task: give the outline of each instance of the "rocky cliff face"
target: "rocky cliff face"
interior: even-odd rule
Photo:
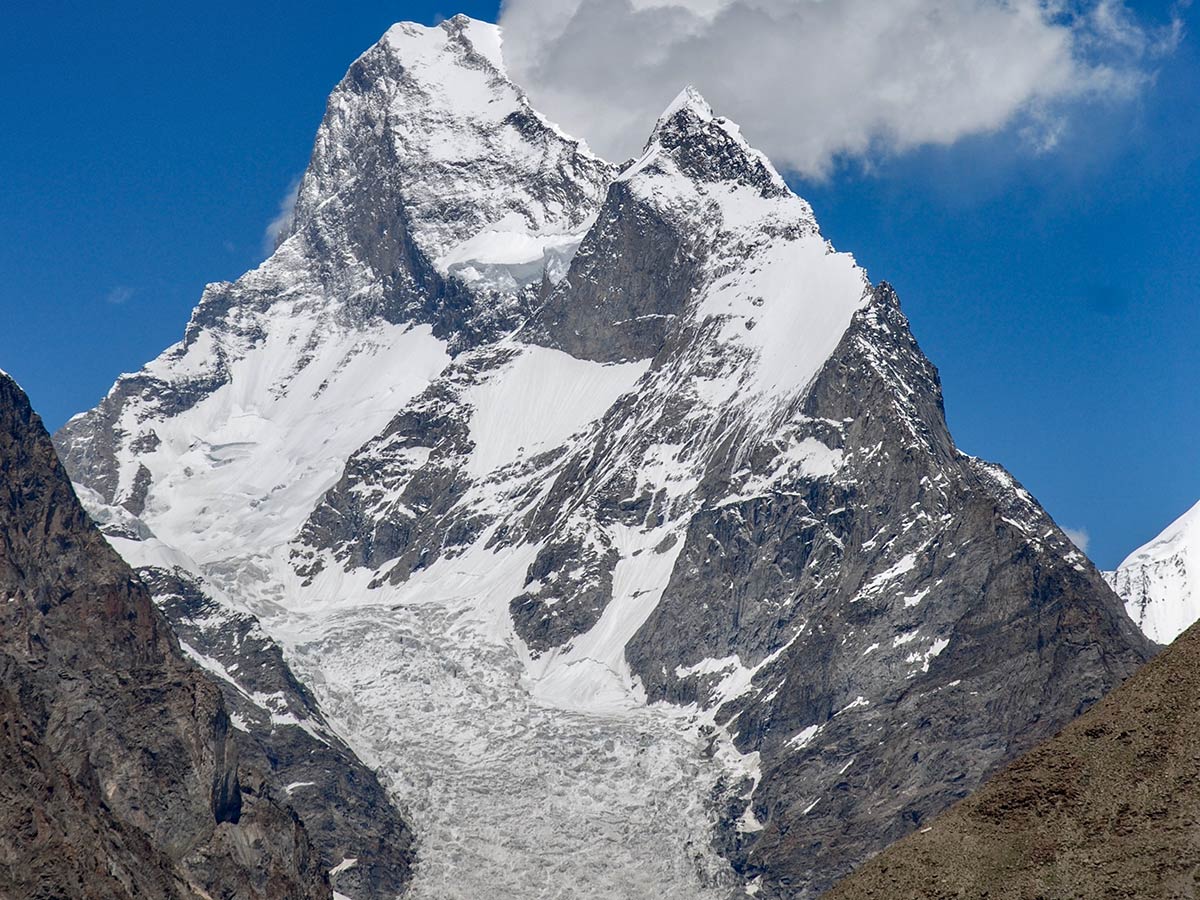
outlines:
[[[1159,643],[1168,644],[1200,618],[1200,505],[1197,505],[1165,530],[1161,535],[1129,556],[1114,573],[1106,573],[1106,578],[1117,593],[1124,599],[1130,615],[1149,638]]]
[[[1151,649],[1096,571],[1007,472],[958,452],[946,427],[937,372],[915,343],[894,293],[824,241],[810,208],[731,124],[688,89],[663,113],[640,158],[618,172],[537,116],[504,74],[497,30],[460,17],[432,30],[399,25],[354,66],[330,102],[291,232],[269,261],[234,285],[209,288],[181,344],[117,385],[98,409],[72,421],[57,438],[75,479],[95,491],[97,515],[139,518],[116,543],[137,564],[184,571],[224,608],[255,616],[321,709],[304,713],[376,765],[393,796],[411,810],[421,841],[412,897],[533,896],[808,897],[975,788],[992,771],[1069,722],[1148,658]],[[195,631],[201,657],[225,639]],[[159,587],[169,609],[186,591]]]
[[[5,791],[0,799],[0,895],[15,897],[163,897],[329,898],[331,892],[299,820],[266,786],[261,771],[239,756],[228,713],[216,688],[187,660],[147,591],[85,516],[45,431],[20,390],[7,376],[0,375],[0,592],[0,666],[3,670],[3,729],[0,733]]]
[[[92,490],[80,487],[83,503],[111,544],[136,565],[136,574],[152,593],[185,650],[221,690],[232,723],[241,758],[252,761],[275,792],[300,816],[338,895],[355,898],[393,898],[403,893],[410,879],[415,853],[413,833],[375,775],[338,736],[325,718],[310,690],[296,679],[277,642],[266,633],[255,616],[237,610],[237,603],[198,574],[196,563],[162,545],[146,525],[123,508],[107,506]]]
[[[1095,898],[1121,897],[1136,898],[1190,897],[1196,894],[1200,857],[1195,840],[1199,810],[1194,786],[1200,774],[1200,629],[1192,628],[1125,684],[1059,734],[1001,771],[975,794],[874,859],[826,895],[833,900],[983,897],[1019,900],[1048,897]]]

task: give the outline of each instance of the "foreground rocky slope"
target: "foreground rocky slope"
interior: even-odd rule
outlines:
[[[265,785],[261,771],[240,758],[222,696],[186,658],[146,590],[96,530],[77,501],[45,430],[18,386],[0,372],[0,707],[3,711],[0,748],[0,895],[17,898],[238,897],[272,900],[331,897],[329,885],[298,819]]]
[[[499,30],[459,16],[435,29],[400,24],[355,64],[331,98],[290,232],[271,259],[235,284],[209,287],[180,344],[117,385],[97,409],[73,420],[56,438],[75,479],[95,493],[96,515],[138,520],[116,544],[129,559],[197,584],[234,617],[254,616],[319,703],[323,721],[380,771],[423,835],[412,897],[551,896],[808,897],[968,793],[999,766],[1055,732],[1129,675],[1152,652],[1106,584],[1027,492],[1000,468],[960,454],[947,430],[937,372],[917,347],[895,294],[827,244],[809,207],[730,123],[687,89],[662,114],[640,158],[618,171],[540,118],[504,73]],[[223,638],[198,628],[196,657],[215,659]],[[224,668],[231,689],[246,691],[241,668]],[[168,609],[187,591],[159,584]]]
[[[368,769],[328,723],[311,691],[297,680],[278,646],[253,615],[236,610],[236,604],[201,576],[195,563],[161,543],[143,522],[123,508],[105,505],[92,490],[79,486],[82,502],[110,543],[135,567],[135,572],[152,593],[186,651],[220,686],[243,758],[252,758],[270,785],[300,815],[337,893],[355,900],[390,900],[407,888],[415,855],[412,831],[372,770]]]
[[[1155,539],[1129,556],[1116,571],[1105,575],[1113,588],[1125,601],[1129,613],[1148,637],[1159,643],[1168,644],[1200,618],[1200,504],[1177,520]]]
[[[984,897],[1017,900],[1040,898],[1179,898],[1196,896],[1200,874],[1200,797],[1196,789],[1200,773],[1200,628],[1193,627],[1125,684],[1055,737],[1000,772],[976,793],[919,831],[884,852],[826,895],[832,900]]]

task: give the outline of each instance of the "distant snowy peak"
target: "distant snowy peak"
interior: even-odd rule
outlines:
[[[1170,643],[1200,618],[1200,504],[1197,504],[1165,530],[1161,535],[1129,556],[1115,572],[1105,574],[1115,591],[1125,600],[1128,612],[1150,639],[1163,644]]]

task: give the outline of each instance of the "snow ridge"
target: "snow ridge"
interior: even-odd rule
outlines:
[[[1200,503],[1171,524],[1160,536],[1133,553],[1112,573],[1105,574],[1113,589],[1125,600],[1129,614],[1149,638],[1161,644],[1169,644],[1200,618]]]

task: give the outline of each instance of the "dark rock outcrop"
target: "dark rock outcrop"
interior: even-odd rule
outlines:
[[[668,332],[695,286],[695,262],[684,236],[631,195],[628,183],[618,182],[612,185],[599,216],[600,226],[591,230],[582,244],[566,278],[551,293],[527,330],[532,340],[565,351],[578,358],[607,363],[653,358],[661,349]]]
[[[46,432],[18,386],[0,374],[0,669],[3,673],[0,784],[0,896],[29,898],[206,897],[289,900],[330,898],[330,886],[298,818],[271,794],[260,770],[240,759],[221,694],[183,655],[174,636],[147,591],[85,516]]]
[[[410,879],[415,855],[413,834],[375,775],[331,729],[311,692],[295,677],[282,652],[253,616],[233,611],[212,598],[199,578],[185,571],[148,567],[137,570],[181,640],[225,675],[215,679],[237,724],[236,740],[242,757],[263,772],[277,795],[285,798],[302,820],[324,868],[335,873],[330,877],[335,891],[354,900],[393,900],[404,892]]]

